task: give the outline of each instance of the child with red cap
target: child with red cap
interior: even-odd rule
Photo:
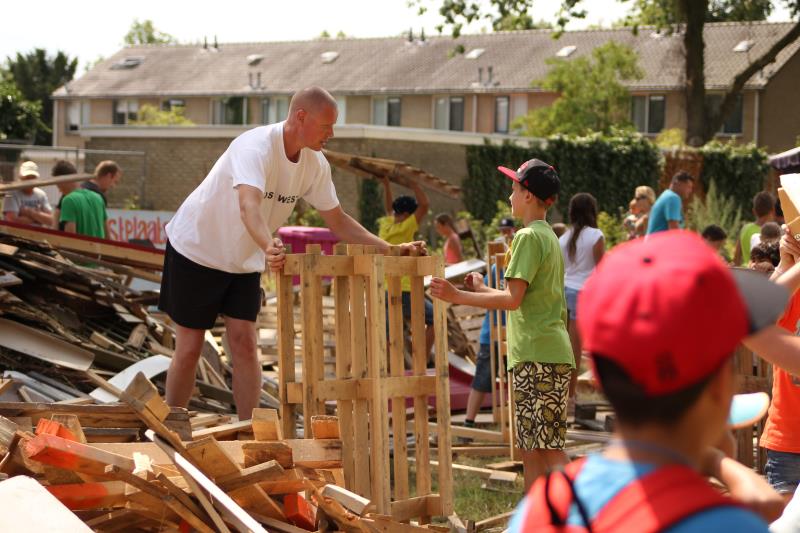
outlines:
[[[565,453],[567,401],[571,372],[575,365],[567,328],[567,310],[564,289],[564,262],[558,239],[545,219],[547,211],[554,203],[560,190],[560,181],[553,167],[537,159],[531,159],[516,171],[500,166],[500,171],[513,180],[510,199],[512,215],[523,220],[526,227],[515,233],[504,275],[506,286],[501,290],[486,287],[480,274],[472,273],[464,280],[471,291],[458,290],[444,279],[434,278],[430,286],[432,295],[449,302],[487,308],[508,310],[508,366],[513,378],[516,445],[522,452],[526,489],[540,475],[567,462]]]
[[[649,532],[768,531],[762,517],[771,520],[779,515],[784,502],[758,474],[715,451],[742,405],[731,407],[735,384],[731,355],[742,339],[770,326],[781,313],[788,298],[786,290],[752,271],[730,271],[698,235],[675,230],[628,243],[610,252],[586,284],[579,298],[578,328],[600,384],[617,417],[617,430],[603,452],[566,465],[565,469],[539,478],[518,508],[508,531],[592,531]],[[708,484],[705,476],[713,476],[727,485],[731,496],[723,496]]]

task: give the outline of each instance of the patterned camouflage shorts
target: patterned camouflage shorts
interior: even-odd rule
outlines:
[[[518,364],[512,369],[514,390],[514,401],[516,444],[521,450],[546,449],[564,449],[566,437],[567,401],[572,367],[568,364],[524,362]]]

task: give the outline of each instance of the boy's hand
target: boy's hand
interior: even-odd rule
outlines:
[[[272,245],[265,250],[267,257],[268,266],[270,271],[275,272],[279,272],[283,267],[286,261],[285,248],[282,242],[279,238],[272,238]]]
[[[444,301],[452,303],[456,303],[456,299],[459,291],[455,286],[445,279],[433,277],[431,281],[430,290],[431,295]]]
[[[464,284],[466,289],[470,291],[476,292],[480,292],[485,286],[483,282],[483,276],[476,272],[471,272],[466,275],[464,279]]]

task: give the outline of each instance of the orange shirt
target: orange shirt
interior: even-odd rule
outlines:
[[[760,442],[761,447],[780,452],[800,453],[800,378],[789,373],[778,367],[773,365],[773,375],[772,402],[769,408],[767,421]],[[778,322],[779,326],[796,335],[800,335],[800,291],[796,291],[792,297],[782,317]]]

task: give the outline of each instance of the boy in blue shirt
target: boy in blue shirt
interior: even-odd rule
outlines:
[[[768,531],[762,518],[775,519],[783,508],[779,497],[758,474],[714,449],[725,437],[735,382],[731,355],[740,341],[772,325],[784,308],[788,292],[753,271],[731,271],[699,236],[678,230],[621,245],[609,254],[586,284],[580,296],[578,326],[586,351],[590,352],[594,372],[617,417],[617,430],[603,452],[567,465],[563,472],[553,472],[537,480],[510,524],[509,532],[534,531],[565,523],[586,530],[603,531],[672,532],[676,533]],[[727,485],[732,497],[724,497],[708,484],[704,476],[713,476]],[[743,506],[758,510],[761,517]]]
[[[673,229],[679,229],[684,227],[684,219],[682,209],[684,201],[688,201],[693,191],[694,183],[694,178],[685,171],[680,171],[673,176],[670,187],[661,194],[652,208],[649,217],[647,235]]]

